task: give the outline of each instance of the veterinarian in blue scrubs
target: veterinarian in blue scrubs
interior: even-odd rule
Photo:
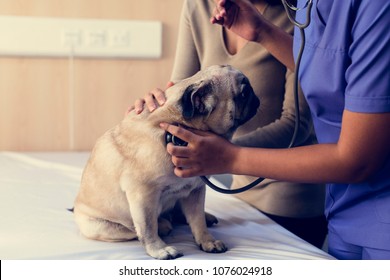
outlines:
[[[319,143],[337,143],[340,137],[344,109],[359,114],[384,113],[390,111],[390,33],[388,29],[390,24],[390,1],[327,1],[314,1],[312,18],[313,22],[306,30],[307,41],[302,61],[301,71],[299,77],[311,110]],[[341,258],[361,258],[366,253],[380,258],[382,249],[387,250],[382,257],[390,259],[390,161],[387,147],[387,158],[373,176],[362,182],[351,184],[328,184],[326,204],[326,212],[329,222],[329,237],[331,245],[331,253]],[[296,53],[300,43],[297,35],[294,41],[294,53]],[[298,22],[305,19],[305,13],[300,11],[297,15]],[[383,128],[390,131],[390,122]],[[362,247],[367,248],[367,252],[361,251]],[[375,138],[375,134],[365,136]]]
[[[237,147],[212,134],[185,130],[172,125],[162,124],[163,128],[188,142],[188,147],[167,146],[176,167],[175,173],[181,177],[222,173],[244,174],[277,179],[312,183],[327,182],[326,213],[329,223],[328,252],[339,259],[390,259],[390,31],[390,0],[314,0],[309,27],[305,30],[306,42],[299,73],[299,80],[311,110],[319,145],[286,149],[260,149]],[[271,48],[287,48],[289,44],[281,44],[280,38],[264,35],[261,29],[257,28],[263,20],[246,0],[222,1],[217,2],[217,10],[213,22],[224,25],[245,38],[263,43]],[[296,30],[293,45],[295,58],[300,45],[300,33]],[[295,17],[300,22],[306,21],[306,10],[300,10]],[[288,66],[288,59],[276,57]],[[298,7],[303,7],[306,1],[298,1]],[[276,35],[277,26],[269,34]]]

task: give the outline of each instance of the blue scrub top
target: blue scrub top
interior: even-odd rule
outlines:
[[[301,86],[311,110],[318,141],[322,143],[337,143],[340,133],[343,110],[366,113],[379,113],[390,112],[390,0],[314,0],[311,14],[312,22],[305,31],[306,37],[306,43],[299,75]],[[357,245],[390,250],[390,158],[383,168],[368,181],[357,184],[328,184],[326,200],[326,214],[329,220],[329,230],[337,233],[347,242]],[[301,42],[298,29],[296,29],[294,40],[294,54],[296,58]],[[297,12],[296,18],[300,22],[304,22],[306,18],[306,10]],[[307,0],[300,0],[297,7],[303,7]]]

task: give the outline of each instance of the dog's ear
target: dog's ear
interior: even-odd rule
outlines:
[[[192,84],[186,88],[184,92],[181,100],[182,110],[183,110],[182,114],[185,119],[190,119],[197,115],[204,115],[209,113],[211,104],[207,104],[206,100],[208,96],[212,93],[212,84],[202,81],[196,84]]]

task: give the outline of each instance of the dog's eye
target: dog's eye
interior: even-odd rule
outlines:
[[[241,91],[240,97],[243,99],[247,99],[249,97],[250,93],[250,85],[249,81],[245,76],[241,82],[241,83],[240,87]]]
[[[245,84],[243,86],[242,84],[241,97],[243,99],[247,99],[249,96],[249,92],[246,87],[248,86]]]

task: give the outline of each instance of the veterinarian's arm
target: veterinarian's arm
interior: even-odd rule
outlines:
[[[345,110],[343,116],[343,123],[339,140],[337,144],[320,144],[287,149],[240,148],[219,137],[209,133],[192,132],[173,125],[161,124],[162,128],[189,143],[187,147],[181,147],[169,145],[166,150],[172,155],[172,161],[176,167],[175,174],[181,177],[186,177],[226,173],[241,174],[270,178],[278,180],[298,182],[317,183],[335,182],[340,183],[354,183],[366,180],[382,168],[385,161],[390,155],[390,131],[388,127],[390,120],[390,113],[373,114],[357,113]]]
[[[291,35],[287,33],[282,29],[276,26],[264,18],[252,3],[248,0],[215,0],[216,4],[214,11],[213,16],[209,21],[213,24],[219,24],[232,31],[243,38],[247,40],[259,43],[268,50],[271,54],[292,71],[294,71],[295,65],[293,57],[293,51],[292,47],[293,43],[293,39]]]

